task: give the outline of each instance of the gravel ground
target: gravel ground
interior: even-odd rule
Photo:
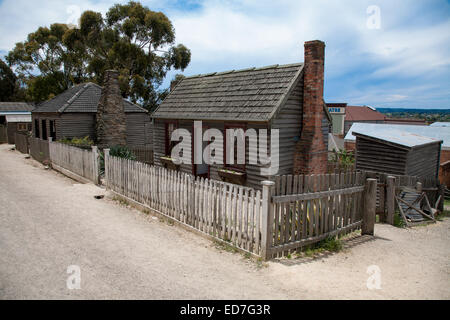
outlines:
[[[335,254],[326,254],[314,259],[284,259],[263,264],[247,259],[243,256],[217,248],[215,244],[198,236],[108,199],[96,200],[93,196],[105,194],[105,190],[90,184],[79,184],[51,170],[46,170],[36,162],[15,151],[10,151],[11,146],[0,145],[0,299],[351,299],[450,299],[450,248],[449,244],[450,219],[433,225],[407,230],[384,225],[376,225],[376,237],[362,237],[347,241],[345,251]],[[67,290],[67,267],[75,264],[81,269],[81,290]],[[369,290],[366,285],[369,275],[366,269],[372,265],[379,266],[381,273],[381,289]]]

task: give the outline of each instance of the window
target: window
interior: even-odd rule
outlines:
[[[46,120],[42,120],[41,123],[42,121],[42,140],[47,140],[47,129]]]
[[[51,120],[49,121],[50,137],[52,137],[52,140],[55,141],[56,141],[56,122],[55,120]]]
[[[224,164],[225,168],[232,169],[232,170],[244,172],[246,167],[245,162],[246,153],[244,149],[244,164],[238,164],[238,147],[239,143],[244,143],[244,147],[245,149],[245,144],[246,140],[245,135],[246,126],[243,124],[226,124],[224,128],[225,129],[224,136]],[[234,136],[234,158],[233,163],[227,163],[227,151],[228,153],[227,144],[227,130],[235,130],[238,129],[242,129],[244,133],[243,140],[238,140],[243,138],[239,136]]]
[[[171,141],[171,137],[173,132],[177,129],[177,122],[175,121],[171,122],[166,122],[165,127],[165,154],[170,157],[171,155],[172,150],[177,143],[176,141]]]
[[[34,122],[35,138],[40,138],[39,120],[37,119],[35,119]]]
[[[27,131],[27,124],[25,123],[18,123],[17,126],[17,131]]]

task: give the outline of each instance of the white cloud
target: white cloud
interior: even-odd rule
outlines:
[[[450,18],[440,15],[437,5],[450,7],[444,0],[414,0],[395,1],[349,0],[345,1],[333,0],[280,0],[276,1],[262,0],[194,0],[188,3],[200,3],[200,9],[186,12],[185,5],[177,8],[175,2],[168,0],[142,1],[152,9],[161,8],[174,23],[178,42],[185,44],[192,52],[192,61],[185,73],[189,74],[303,61],[303,41],[318,39],[326,41],[326,92],[329,99],[341,98],[348,102],[400,104],[417,98],[416,88],[430,84],[442,88],[449,87],[448,73],[450,68]],[[118,0],[43,1],[5,0],[0,5],[0,51],[9,51],[17,41],[23,41],[28,33],[33,31],[39,26],[57,22],[67,22],[71,15],[66,11],[70,5],[78,5],[82,11],[87,9],[104,12]],[[376,3],[381,9],[381,30],[367,29],[367,7]],[[434,89],[431,100],[448,104],[449,91]]]

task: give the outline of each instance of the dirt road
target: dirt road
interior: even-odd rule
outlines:
[[[364,238],[351,242],[345,251],[313,260],[286,260],[271,262],[263,267],[241,255],[218,249],[212,242],[107,199],[97,200],[93,196],[103,194],[104,190],[95,186],[79,184],[51,170],[45,170],[41,165],[17,152],[9,150],[11,146],[0,145],[0,299],[254,299],[354,299],[450,298],[450,220],[412,230],[403,230],[384,225],[376,225],[376,238]],[[67,289],[67,268],[72,265],[80,267],[81,290]],[[368,277],[367,268],[372,265],[380,266],[381,289],[369,290],[366,285]]]

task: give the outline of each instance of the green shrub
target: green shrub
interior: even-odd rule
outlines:
[[[90,149],[94,144],[94,142],[88,137],[90,136],[86,136],[82,138],[76,137],[71,138],[73,139],[64,138],[58,141],[61,143],[67,144],[73,146],[84,148],[88,148]]]
[[[114,146],[110,148],[110,156],[131,160],[135,161],[137,159],[133,152],[127,147],[125,146]],[[105,169],[104,160],[104,152],[99,152],[99,158],[100,174],[104,174]]]
[[[406,225],[403,219],[399,213],[397,211],[394,215],[394,221],[393,226],[400,228],[404,228]]]

